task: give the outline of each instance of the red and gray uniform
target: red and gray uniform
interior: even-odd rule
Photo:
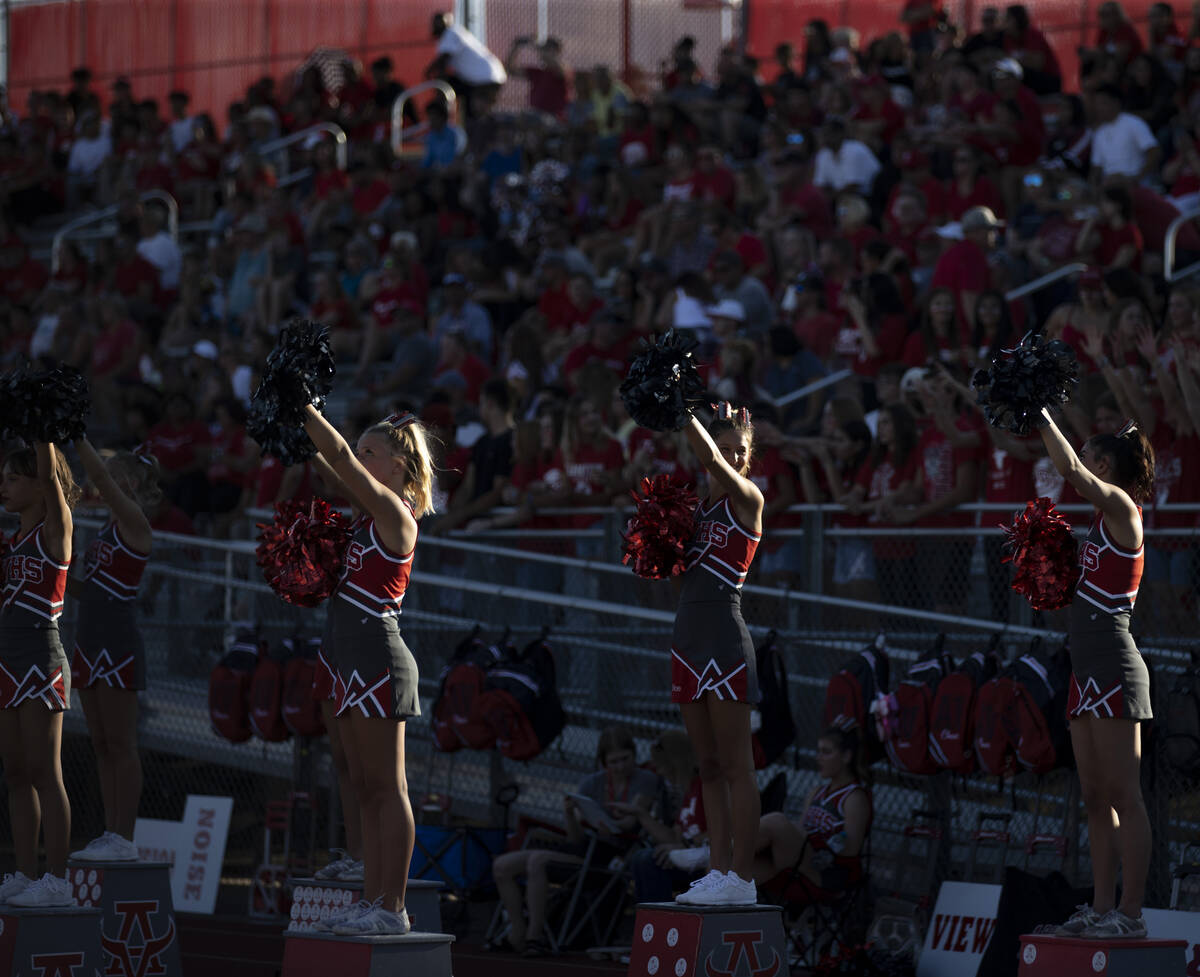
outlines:
[[[834,840],[845,833],[845,802],[855,791],[862,790],[870,805],[870,794],[862,784],[856,781],[836,789],[827,783],[818,788],[804,813],[801,825],[808,842],[814,850],[828,850],[833,853],[834,863],[848,871],[847,884],[857,881],[862,872],[861,857],[857,855],[841,855],[841,846]]]
[[[387,549],[378,537],[373,517],[365,516],[356,521],[346,553],[342,577],[330,601],[332,657],[325,655],[335,672],[335,695],[339,714],[355,708],[364,715],[400,719],[421,715],[418,697],[418,672],[415,659],[400,635],[399,617],[411,570],[415,549],[406,554],[396,554]]]
[[[1113,541],[1100,515],[1096,516],[1078,552],[1080,572],[1069,614],[1070,653],[1073,671],[1067,706],[1068,718],[1087,716],[1141,720],[1152,719],[1148,669],[1128,630],[1143,571],[1144,546],[1130,552]]]
[[[726,495],[696,509],[694,530],[685,554],[687,568],[682,577],[682,586],[672,639],[672,702],[693,702],[711,691],[718,699],[754,703],[759,701],[754,648],[741,613],[741,588],[762,536],[739,522]]]
[[[116,523],[110,522],[89,546],[85,554],[79,610],[71,668],[74,683],[77,688],[88,688],[102,684],[115,688],[138,690],[146,688],[145,646],[136,623],[134,606],[148,557],[132,548],[123,538]]]
[[[69,707],[70,671],[60,638],[58,624],[65,594],[68,564],[55,562],[46,552],[43,537],[44,524],[40,523],[23,538],[14,538],[3,559],[3,598],[0,604],[0,708],[15,708],[27,702],[41,700],[50,710],[59,711]]]

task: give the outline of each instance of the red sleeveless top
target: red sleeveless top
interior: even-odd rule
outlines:
[[[122,538],[116,523],[110,522],[89,546],[84,557],[83,580],[89,589],[97,588],[122,601],[131,601],[136,598],[148,557],[132,549]]]
[[[61,615],[66,587],[68,564],[58,564],[47,555],[41,542],[44,523],[40,523],[21,540],[14,536],[10,549],[5,553],[3,561],[3,600],[0,606],[0,628],[43,628],[49,625],[55,625]]]
[[[730,587],[740,591],[761,538],[761,533],[753,533],[736,519],[726,494],[707,508],[702,501],[697,507],[693,532],[685,556],[688,571],[702,569]]]
[[[1124,550],[1110,538],[1104,526],[1102,515],[1096,515],[1086,538],[1079,547],[1078,558],[1080,573],[1076,588],[1076,597],[1111,615],[1127,614],[1133,611],[1143,571],[1144,557],[1144,545],[1135,551]],[[1139,517],[1143,510],[1138,506]]]

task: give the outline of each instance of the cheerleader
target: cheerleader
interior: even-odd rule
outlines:
[[[71,857],[88,861],[135,861],[139,855],[132,839],[142,787],[142,770],[137,742],[138,692],[147,686],[144,646],[135,618],[134,605],[151,547],[151,527],[146,512],[154,510],[162,500],[156,461],[152,457],[120,451],[106,463],[85,437],[74,442],[85,472],[109,510],[109,520],[86,552],[82,577],[67,581],[72,598],[78,598],[79,611],[71,672],[85,714],[97,763],[105,820],[105,832]]]
[[[1148,670],[1130,634],[1130,621],[1143,569],[1142,503],[1153,489],[1154,457],[1150,444],[1131,422],[1117,434],[1101,434],[1088,441],[1078,456],[1045,411],[1042,439],[1056,468],[1076,491],[1097,509],[1089,531],[1079,550],[1080,573],[1068,614],[1072,676],[1068,697],[1067,712],[1086,814],[1094,880],[1093,904],[1081,906],[1057,931],[1059,935],[1101,939],[1146,937],[1146,924],[1141,912],[1151,847],[1151,831],[1140,786],[1141,722],[1152,719]],[[1118,863],[1123,882],[1120,904],[1115,897]]]
[[[754,648],[741,614],[740,591],[761,536],[764,496],[748,478],[753,446],[753,430],[748,412],[723,403],[707,430],[692,416],[684,428],[688,443],[708,474],[708,496],[698,506],[672,639],[672,701],[678,703],[698,762],[711,845],[711,870],[677,898],[682,903],[703,905],[743,905],[758,901],[753,875],[760,806],[751,748],[751,709],[759,699]]]
[[[405,720],[419,715],[417,665],[401,636],[398,620],[417,542],[419,518],[431,511],[432,466],[424,432],[412,414],[395,415],[366,429],[353,451],[339,433],[311,406],[306,409],[305,430],[340,481],[339,492],[363,514],[354,525],[343,576],[330,601],[332,663],[336,676],[337,726],[360,807],[365,898],[340,917],[327,922],[334,933],[344,935],[402,935],[411,928],[405,908],[405,892],[415,833],[405,774]]]
[[[19,530],[3,556],[3,601],[0,607],[0,759],[3,763],[17,869],[0,884],[0,902],[27,907],[70,906],[74,901],[65,874],[70,831],[70,807],[62,779],[61,746],[63,716],[70,699],[70,671],[58,631],[71,555],[72,509],[80,494],[64,456],[51,444],[40,443],[14,452],[5,459],[0,500],[6,510],[19,516]],[[46,873],[37,877],[39,829],[45,833]]]

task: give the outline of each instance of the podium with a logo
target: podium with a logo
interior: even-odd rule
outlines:
[[[1185,952],[1188,944],[1183,940],[1143,939],[1122,939],[1102,940],[1029,934],[1021,936],[1019,977],[1066,977],[1078,974],[1082,977],[1184,977],[1188,972]]]
[[[101,949],[101,913],[97,908],[65,907],[24,909],[5,905],[0,908],[0,975],[44,975],[48,977],[72,977],[105,973]]]
[[[781,908],[774,906],[692,906],[669,902],[638,905],[628,977],[737,977],[744,974],[759,977],[786,977],[789,973],[787,943]]]
[[[363,883],[359,881],[352,882],[306,878],[293,878],[289,883],[291,894],[290,918],[286,933],[312,932],[314,924],[355,903],[362,897]],[[409,878],[407,885],[405,904],[413,928],[428,933],[442,933],[440,893],[444,885],[439,881]]]
[[[85,909],[99,909],[101,917],[99,939],[103,961],[96,971],[108,977],[135,977],[152,974],[162,977],[183,977],[181,955],[171,893],[170,864],[163,862],[121,861],[103,862],[72,860],[68,862],[67,877],[78,905]]]

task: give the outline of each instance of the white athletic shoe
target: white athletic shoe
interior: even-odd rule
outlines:
[[[672,866],[691,873],[709,867],[710,859],[710,850],[708,845],[673,850],[668,853],[668,859]]]
[[[732,905],[736,906],[757,904],[757,895],[755,883],[741,879],[736,873],[730,871],[722,880],[707,887],[696,895],[693,904],[697,905],[712,906]]]
[[[726,875],[714,869],[701,878],[693,882],[688,890],[677,896],[675,901],[680,904],[691,905],[701,905],[700,897],[711,886],[724,884]]]
[[[374,908],[372,903],[361,898],[356,902],[335,911],[325,918],[314,921],[312,929],[318,932],[333,932],[334,926],[344,921],[368,912]]]
[[[31,880],[19,871],[13,874],[5,874],[3,880],[0,884],[0,904],[7,903],[11,899],[19,894],[32,884]]]
[[[355,862],[343,849],[331,849],[331,856],[340,853],[339,857],[332,858],[328,864],[313,874],[313,879],[325,881],[339,879],[339,873]]]
[[[362,882],[364,879],[364,863],[360,860],[347,859],[345,864],[335,877],[337,881],[348,882]]]
[[[137,861],[139,857],[137,848],[132,842],[117,833],[107,831],[91,842],[82,850],[71,854],[71,858],[76,860],[101,862],[108,861]]]
[[[411,928],[406,909],[402,908],[398,913],[384,909],[380,902],[372,905],[370,911],[338,923],[332,928],[335,935],[352,936],[405,935]]]
[[[30,908],[74,906],[75,901],[71,885],[63,878],[46,873],[39,879],[29,884],[22,892],[8,900],[9,905]]]

